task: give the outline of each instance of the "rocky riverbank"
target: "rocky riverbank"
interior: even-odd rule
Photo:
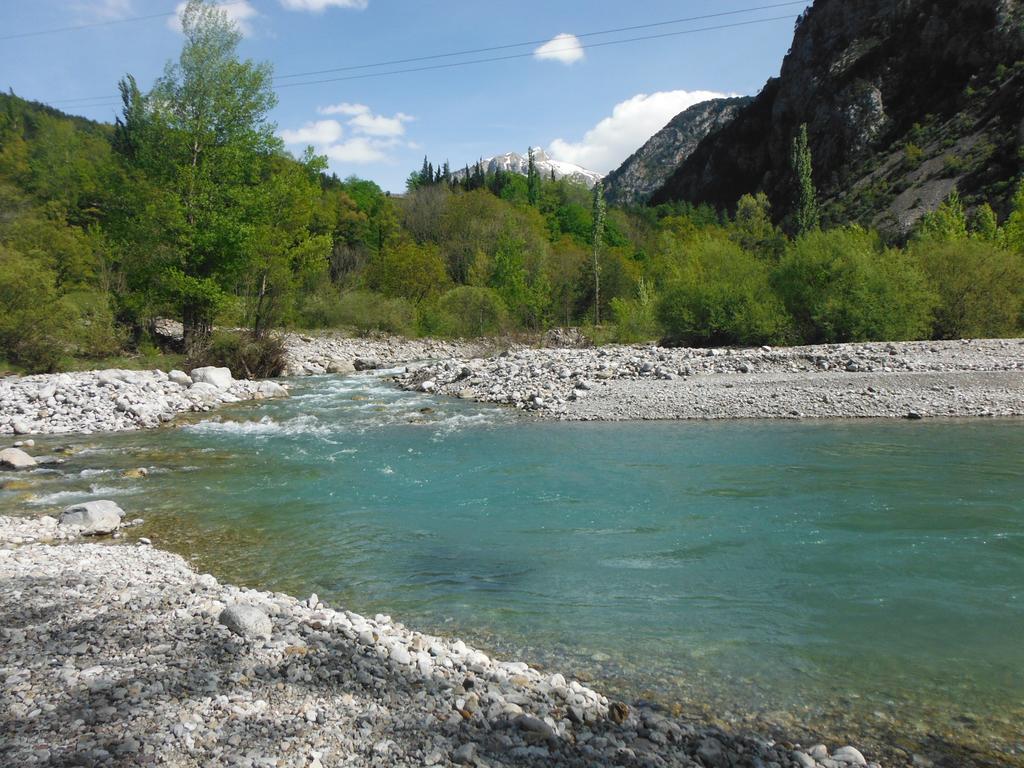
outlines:
[[[670,349],[647,345],[568,349],[516,348],[491,358],[457,358],[440,360],[397,377],[402,387],[526,409],[550,418],[576,420],[768,418],[905,418],[1024,415],[1024,339],[935,342],[872,343],[753,349]]]
[[[327,373],[346,374],[361,370],[387,368],[415,361],[440,360],[487,355],[495,346],[485,341],[477,342],[444,341],[428,339],[407,339],[398,337],[376,338],[354,338],[328,333],[313,336],[289,333],[284,336],[286,355],[285,376],[319,375]]]
[[[575,681],[516,662],[499,661],[456,640],[420,634],[382,615],[370,618],[322,604],[315,594],[305,599],[223,585],[211,576],[196,574],[181,557],[154,549],[144,540],[131,543],[39,543],[54,526],[25,524],[17,518],[0,518],[0,681],[0,762],[8,765],[385,766],[464,765],[489,766],[760,766],[841,768],[869,764],[852,746],[829,751],[822,745],[798,745],[726,732],[612,701]]]
[[[647,345],[561,348],[501,347],[494,343],[399,339],[355,339],[329,334],[314,336],[286,334],[286,376],[334,374],[409,366],[395,378],[405,388],[522,408],[550,418],[572,420],[767,418],[904,418],[1024,415],[1024,339],[849,344],[770,349],[671,349]],[[246,400],[287,396],[287,385],[272,381],[233,380],[225,369],[203,368],[198,373],[114,370],[0,378],[0,436],[132,430],[159,426],[186,412],[203,411]]]
[[[177,414],[193,411],[208,411],[227,403],[287,396],[287,388],[273,381],[234,380],[227,369],[206,367],[186,372],[111,370],[0,378],[0,434],[17,435],[119,431],[155,427],[173,420]]]

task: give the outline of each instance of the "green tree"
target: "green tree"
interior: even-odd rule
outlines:
[[[802,340],[812,343],[921,339],[929,335],[935,297],[919,265],[901,251],[884,249],[877,234],[853,226],[845,228],[811,232],[793,242],[774,273],[774,283],[796,323]]]
[[[535,157],[534,150],[531,146],[528,150],[528,171],[527,175],[528,197],[529,204],[536,207],[539,203],[541,182],[540,175],[535,162]]]
[[[919,240],[911,245],[912,256],[922,267],[939,299],[934,316],[933,336],[946,339],[997,337],[1013,336],[1021,331],[1024,307],[1024,260],[1021,255],[1001,247],[998,243],[977,239],[956,240]]]
[[[657,316],[671,342],[700,346],[725,344],[752,345],[781,342],[786,339],[790,321],[784,307],[770,285],[768,268],[764,263],[726,239],[706,237],[693,243],[688,250],[687,260],[657,305]]]
[[[954,189],[935,211],[928,212],[919,221],[914,234],[915,239],[933,242],[946,242],[964,240],[968,237],[968,228],[966,212],[958,192]]]
[[[169,63],[148,96],[142,97],[128,80],[121,85],[126,98],[120,146],[132,149],[129,159],[153,181],[159,192],[167,226],[162,227],[170,258],[157,275],[161,287],[172,299],[184,323],[187,350],[206,343],[216,312],[248,267],[251,212],[260,195],[261,173],[266,160],[282,150],[267,116],[276,101],[271,85],[271,66],[238,59],[241,35],[224,11],[201,0],[189,0],[181,15],[185,43],[178,61]]]
[[[600,276],[601,268],[599,257],[605,234],[605,222],[606,206],[602,181],[598,181],[595,185],[592,192],[592,220],[591,237],[593,274],[594,280],[594,319],[595,325],[600,325]]]
[[[390,298],[405,298],[417,303],[443,292],[449,285],[444,263],[435,245],[418,245],[413,242],[406,241],[376,254],[371,260],[364,275],[367,287]]]
[[[808,129],[806,124],[802,124],[793,140],[791,155],[791,167],[796,181],[797,195],[797,207],[795,215],[796,235],[803,235],[819,228],[820,222],[820,215],[813,178],[812,154],[809,146]]]

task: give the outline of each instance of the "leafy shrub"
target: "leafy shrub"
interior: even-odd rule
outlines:
[[[97,359],[117,354],[123,348],[124,334],[115,324],[113,313],[107,295],[97,291],[81,290],[67,294],[61,299],[72,325],[69,335],[69,340],[76,356]]]
[[[998,244],[975,238],[959,240],[938,241],[922,240],[912,246],[912,255],[921,265],[938,296],[938,305],[935,311],[933,332],[936,337],[946,339],[1011,336],[1021,331],[1024,306],[1024,260],[1021,255],[1002,248]]]
[[[662,331],[656,316],[656,301],[652,291],[646,280],[640,278],[637,286],[636,297],[627,299],[619,297],[613,298],[610,303],[613,318],[615,325],[615,340],[621,343],[631,343],[649,341],[658,337]]]
[[[67,310],[58,297],[54,272],[38,262],[0,245],[0,356],[30,372],[51,372],[57,369],[60,359],[68,350],[68,333],[71,326]]]
[[[449,282],[445,264],[436,247],[429,245],[420,245],[410,242],[404,242],[379,252],[371,260],[364,275],[367,287],[390,298],[404,298],[417,303],[442,291]]]
[[[257,338],[248,333],[242,333],[221,331],[214,333],[206,344],[190,356],[187,363],[189,369],[206,366],[228,367],[235,378],[267,378],[279,376],[285,368],[285,347],[282,339],[274,334]]]
[[[883,249],[876,235],[855,226],[809,233],[793,243],[776,270],[774,281],[804,340],[815,343],[878,340],[901,340],[927,337],[930,330],[931,312],[935,299],[920,268],[902,252]]]
[[[657,316],[665,329],[667,342],[699,346],[710,345],[754,345],[778,342],[785,338],[789,323],[783,306],[771,288],[767,268],[756,258],[729,241],[707,240],[696,244],[691,256],[690,269],[669,287],[657,306]]]
[[[498,334],[506,330],[508,323],[508,311],[502,299],[495,291],[488,288],[469,286],[460,286],[449,291],[440,297],[437,304],[439,335],[466,338],[470,338]]]

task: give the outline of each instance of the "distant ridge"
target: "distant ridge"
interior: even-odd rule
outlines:
[[[675,170],[694,150],[700,141],[732,120],[741,108],[750,103],[750,96],[707,100],[691,107],[677,115],[605,179],[606,197],[610,203],[624,205],[642,204],[663,184]]]

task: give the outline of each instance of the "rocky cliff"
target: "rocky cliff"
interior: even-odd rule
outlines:
[[[740,109],[752,100],[747,97],[708,100],[684,110],[605,178],[606,195],[609,203],[623,205],[642,204],[663,184],[677,167],[692,153],[700,141],[732,120]]]
[[[652,197],[654,203],[681,199],[730,209],[744,192],[767,191],[778,219],[784,219],[792,203],[793,185],[788,163],[792,139],[802,122],[808,124],[816,181],[827,222],[860,221],[900,237],[956,187],[969,203],[987,200],[1004,210],[1024,163],[1024,2],[1020,0],[817,0],[799,21],[791,49],[784,60],[780,74],[726,126],[704,139]]]

